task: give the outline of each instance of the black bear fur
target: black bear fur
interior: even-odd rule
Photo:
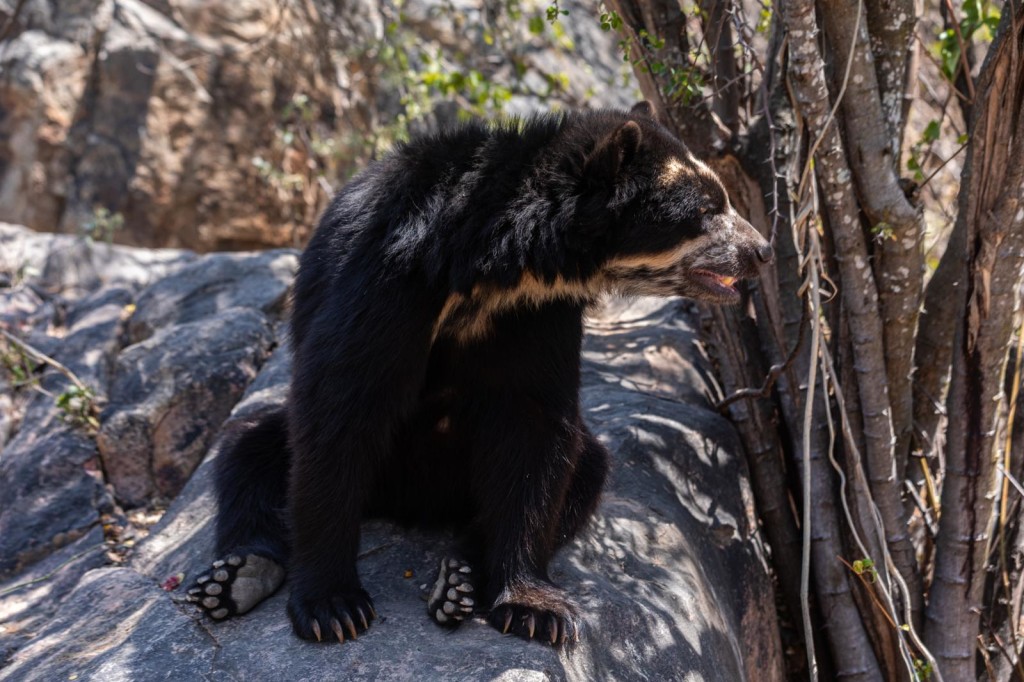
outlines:
[[[554,552],[581,529],[595,509],[608,467],[608,454],[583,423],[578,402],[583,311],[603,292],[686,296],[715,303],[739,300],[731,280],[752,277],[771,256],[771,246],[733,210],[720,180],[662,126],[643,102],[631,111],[572,112],[492,125],[476,121],[401,145],[371,165],[336,195],[305,251],[294,287],[291,327],[294,368],[287,411],[270,413],[240,432],[218,458],[218,547],[231,556],[261,556],[287,567],[291,589],[288,610],[297,635],[318,641],[329,626],[341,640],[366,628],[376,614],[355,570],[362,518],[383,517],[410,524],[453,524],[466,531],[466,560],[476,570],[478,605],[498,629],[558,643],[578,637],[581,617],[571,599],[549,581],[546,567]]]

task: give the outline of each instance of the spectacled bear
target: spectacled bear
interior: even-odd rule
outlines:
[[[291,582],[288,610],[296,634],[308,640],[355,638],[377,616],[355,566],[362,518],[381,517],[416,525],[451,524],[465,531],[464,555],[444,560],[428,606],[433,619],[450,626],[479,611],[499,630],[556,644],[579,639],[580,609],[547,576],[552,553],[576,534],[594,512],[608,467],[608,455],[580,417],[579,394],[583,311],[602,293],[680,295],[716,303],[737,302],[736,279],[754,277],[773,254],[770,244],[732,208],[720,180],[657,121],[643,102],[629,111],[573,112],[493,125],[476,122],[408,142],[363,171],[334,197],[303,255],[293,292],[291,334],[294,363],[288,404],[240,430],[217,458],[217,544],[222,555],[189,592],[214,620],[242,614],[278,589],[287,571]]]

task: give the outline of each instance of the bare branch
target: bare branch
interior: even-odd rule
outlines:
[[[35,360],[51,366],[62,374],[78,389],[84,393],[91,391],[81,380],[76,374],[60,362],[40,351],[25,341],[3,329],[0,329],[0,334],[7,339],[17,347],[21,349]]]

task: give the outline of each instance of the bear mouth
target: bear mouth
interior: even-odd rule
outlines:
[[[688,278],[691,283],[702,289],[700,298],[713,302],[730,303],[737,303],[740,299],[740,293],[734,286],[739,279],[738,277],[699,269],[688,272]]]

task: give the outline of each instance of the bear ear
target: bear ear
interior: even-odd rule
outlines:
[[[657,114],[652,104],[648,101],[644,100],[638,102],[631,107],[630,113],[643,115],[653,119],[657,119]]]
[[[584,168],[586,175],[608,181],[612,181],[618,173],[621,167],[629,162],[636,154],[639,149],[642,138],[642,133],[638,124],[633,121],[627,121],[620,127],[600,141],[592,153],[587,157]]]

